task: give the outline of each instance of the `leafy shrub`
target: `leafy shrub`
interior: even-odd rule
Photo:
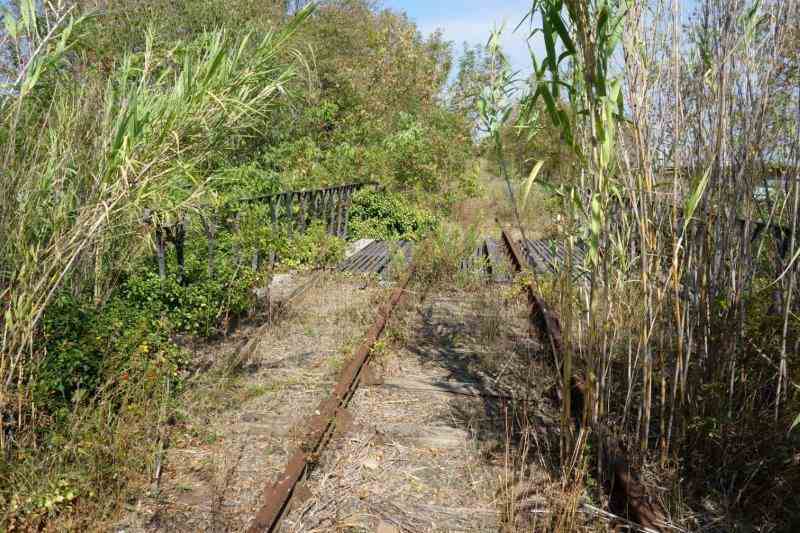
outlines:
[[[180,361],[179,350],[170,343],[169,333],[158,316],[149,309],[134,306],[120,293],[99,309],[91,303],[64,292],[48,311],[43,322],[42,334],[43,356],[35,383],[34,397],[41,410],[55,416],[59,420],[69,414],[70,406],[93,397],[106,381],[120,375],[128,375],[134,356],[148,357],[159,353],[175,367]]]
[[[292,268],[304,265],[322,266],[334,264],[343,259],[345,248],[345,243],[341,238],[327,234],[324,222],[318,221],[313,224],[303,233],[297,234],[292,238],[286,241],[286,245],[281,256],[281,262],[285,265]]]
[[[177,352],[170,340],[172,333],[186,333],[207,337],[216,333],[226,317],[243,315],[253,304],[252,288],[259,282],[259,275],[247,266],[236,266],[229,255],[215,263],[213,275],[209,275],[206,263],[201,254],[191,251],[186,256],[184,278],[182,284],[174,275],[162,280],[152,265],[143,265],[128,277],[107,303],[99,307],[87,298],[76,297],[65,290],[48,310],[43,321],[41,348],[44,355],[39,368],[34,394],[39,404],[47,411],[54,413],[85,397],[93,395],[110,373],[114,375],[126,367],[134,353]]]
[[[0,518],[0,530],[19,531],[46,530],[45,524],[57,523],[60,530],[91,530],[100,516],[107,517],[114,509],[121,495],[129,493],[131,482],[152,466],[152,460],[164,438],[163,416],[175,394],[181,390],[180,372],[185,366],[185,354],[170,341],[163,323],[132,307],[122,298],[114,298],[99,312],[93,312],[91,305],[69,295],[59,297],[60,314],[47,317],[46,341],[52,348],[43,359],[31,393],[37,408],[37,435],[17,434],[19,446],[10,462],[0,455]],[[92,376],[80,375],[83,363],[95,372]],[[71,350],[59,353],[58,345],[71,345]],[[58,326],[69,326],[69,330],[58,330]],[[72,358],[83,359],[74,365]],[[86,320],[81,327],[76,320]],[[68,314],[72,320],[60,319]]]
[[[209,190],[223,199],[229,201],[273,194],[280,191],[280,177],[274,172],[266,171],[256,162],[251,162],[242,165],[224,166],[218,170],[209,182]],[[241,204],[235,204],[232,208],[241,208]]]
[[[181,284],[173,275],[162,281],[154,268],[143,269],[128,279],[121,290],[128,304],[139,309],[153,317],[162,317],[170,331],[187,333],[208,337],[213,335],[225,317],[242,315],[253,305],[252,289],[258,283],[259,275],[248,266],[238,265],[227,256],[215,262],[213,274],[209,275],[206,262],[197,253],[189,253],[186,258],[184,280]]]
[[[469,193],[474,187],[474,177],[468,171],[466,164],[471,155],[467,129],[457,116],[435,109],[423,115],[400,112],[397,117],[395,130],[388,133],[382,145],[387,160],[393,186],[405,190],[423,190],[429,193],[443,193],[459,190]]]
[[[90,389],[94,390],[99,383],[102,354],[95,342],[96,337],[91,337],[87,334],[97,327],[97,315],[95,311],[82,304],[70,295],[64,294],[56,300],[46,315],[43,325],[43,336],[47,339],[45,356],[40,371],[40,379],[36,382],[38,403],[47,404],[54,400],[66,403],[70,401],[78,390]]]
[[[364,190],[355,194],[349,214],[350,231],[354,238],[368,238],[388,240],[419,240],[429,231],[435,229],[438,225],[438,220],[430,211],[414,206],[399,194],[385,191]]]

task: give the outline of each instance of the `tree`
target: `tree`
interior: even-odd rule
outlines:
[[[488,84],[491,77],[491,59],[486,52],[485,47],[478,45],[470,46],[464,42],[462,53],[459,59],[456,77],[449,89],[448,100],[451,109],[466,116],[474,126],[476,135],[479,121],[478,106],[478,100],[483,90]]]

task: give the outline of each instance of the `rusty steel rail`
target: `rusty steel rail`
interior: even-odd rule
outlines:
[[[609,475],[610,483],[607,487],[611,504],[625,512],[630,520],[650,530],[663,531],[661,527],[665,520],[663,511],[650,501],[637,475],[611,431],[600,423],[590,424],[600,442],[606,464],[610,471]],[[538,293],[535,274],[531,269],[527,269],[533,277],[527,288],[531,314],[530,323],[546,336],[552,350],[557,371],[561,370],[559,360],[563,360],[565,354],[561,326],[557,315],[551,311]],[[502,236],[512,263],[519,274],[526,270],[524,258],[516,243],[507,230],[503,227]],[[568,400],[574,397],[578,405],[585,405],[585,381],[576,376],[570,376],[571,383],[568,390],[562,392],[562,401]],[[580,418],[581,414],[573,412],[572,417]]]
[[[375,321],[368,333],[341,373],[331,395],[320,403],[313,415],[306,422],[307,430],[301,443],[289,460],[284,470],[275,483],[268,482],[264,491],[264,504],[257,513],[248,531],[252,533],[273,532],[290,503],[295,488],[316,461],[335,430],[342,420],[346,420],[346,408],[357,388],[364,368],[369,358],[370,352],[385,328],[392,313],[406,295],[406,288],[414,272],[413,263],[401,284],[395,288],[385,306],[379,310]]]
[[[536,290],[536,277],[527,287],[529,303],[531,310],[531,322],[545,333],[554,355],[560,357],[563,353],[563,343],[560,323],[557,316],[547,306]],[[502,233],[503,241],[508,251],[513,265],[518,273],[524,272],[527,264],[516,243],[507,230],[503,228]]]

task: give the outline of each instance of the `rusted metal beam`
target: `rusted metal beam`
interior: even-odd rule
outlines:
[[[606,487],[614,510],[626,514],[629,519],[653,531],[663,531],[662,525],[665,521],[663,511],[649,499],[643,486],[638,480],[637,473],[625,456],[621,447],[610,431],[603,424],[595,423],[591,426],[600,443],[605,465],[608,469],[606,476],[609,481]],[[563,360],[564,355],[561,328],[557,315],[550,311],[538,293],[535,275],[531,270],[527,269],[533,277],[527,288],[531,312],[531,323],[547,336],[556,361]],[[525,263],[516,243],[507,230],[503,228],[502,235],[515,269],[520,273],[526,270]],[[562,396],[570,395],[573,399],[573,405],[585,405],[585,386],[582,379],[571,376],[569,390],[563,391]],[[573,412],[573,416],[581,417],[582,413]]]
[[[560,357],[563,353],[563,343],[560,323],[557,316],[551,312],[541,297],[540,297],[536,288],[536,279],[534,277],[528,287],[528,297],[531,310],[531,319],[532,323],[545,333],[554,355]],[[502,233],[502,237],[511,258],[514,268],[520,273],[526,271],[526,262],[516,243],[507,230],[503,228]],[[535,275],[531,272],[531,276]]]
[[[402,283],[394,289],[387,303],[379,311],[375,321],[365,338],[341,373],[330,397],[322,401],[313,415],[306,422],[307,430],[302,442],[290,458],[284,470],[275,483],[268,483],[264,491],[264,504],[257,513],[248,531],[252,533],[273,532],[287,508],[297,483],[304,477],[315,462],[337,426],[337,422],[346,418],[345,411],[350,399],[357,388],[360,377],[374,345],[382,333],[393,311],[405,296],[405,290],[413,274],[414,268],[412,264]]]
[[[359,182],[326,188],[318,189],[313,189],[294,191],[296,193],[300,193],[311,194],[311,195],[349,189],[356,190],[369,186],[379,186],[378,182],[369,181],[367,182]],[[242,203],[263,202],[267,203],[272,201],[275,197],[280,196],[285,193],[272,193],[272,194],[234,199],[229,201],[229,203]]]

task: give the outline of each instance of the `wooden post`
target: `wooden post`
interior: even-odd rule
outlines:
[[[271,224],[273,233],[273,237],[277,234],[278,228],[278,212],[277,199],[273,197],[270,202],[271,220]],[[270,252],[270,267],[273,269],[276,261],[276,254],[274,248]]]
[[[165,280],[167,275],[165,252],[165,242],[164,231],[161,226],[157,226],[155,231],[156,237],[156,253],[159,270],[159,275],[161,280]]]
[[[173,241],[175,246],[178,269],[178,283],[182,285],[185,281],[185,268],[184,247],[186,232],[183,218],[174,228],[174,237]]]

